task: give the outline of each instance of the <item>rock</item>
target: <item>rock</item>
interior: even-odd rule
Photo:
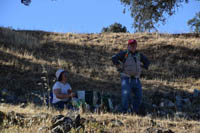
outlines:
[[[6,101],[9,103],[15,103],[17,98],[14,94],[8,94],[7,98],[6,96]]]
[[[169,101],[168,100],[167,107],[171,108],[175,107],[175,104],[173,102]]]
[[[80,115],[77,115],[75,119],[69,118],[71,117],[60,115],[56,115],[58,116],[53,117],[51,121],[52,123],[51,127],[50,127],[52,132],[55,133],[65,133],[71,131],[72,127],[74,130],[78,130],[83,129],[84,131],[84,125],[85,119],[80,117]]]
[[[168,92],[167,91],[164,95],[164,98],[170,100],[171,101],[175,101],[175,93],[172,91]]]
[[[120,120],[112,119],[109,124],[111,127],[119,127],[124,125]]]
[[[121,111],[121,105],[119,104],[115,106],[113,112],[116,113]]]
[[[51,130],[51,133],[65,133],[65,131],[62,126],[59,125],[55,127]],[[71,129],[71,128],[70,127],[70,129]],[[70,131],[70,130],[69,129],[69,131]]]
[[[6,96],[8,92],[8,90],[4,88],[5,89],[1,89],[1,94],[2,96]]]
[[[147,128],[145,132],[146,133],[175,133],[170,129],[165,129],[159,128],[149,127],[151,128]]]
[[[49,127],[43,126],[44,127],[40,127],[37,132],[38,133],[45,133],[49,131]]]
[[[72,125],[72,121],[73,122],[71,118],[67,117],[62,116],[64,115],[59,115],[54,117],[53,116],[51,123],[52,121],[52,124],[51,128],[55,128],[56,126],[61,125],[65,123],[69,123],[67,124]]]
[[[183,107],[185,109],[188,111],[191,110],[191,102],[189,98],[184,98],[186,99],[182,99]]]
[[[6,117],[6,114],[5,113],[0,111],[0,125],[1,125]]]
[[[161,99],[162,103],[161,101],[160,106],[161,107],[174,108],[175,106],[175,104],[171,101],[167,99]]]
[[[74,128],[76,128],[80,126],[80,118],[81,120],[80,115],[78,115],[75,119],[73,125]]]
[[[20,106],[20,108],[24,108],[28,105],[25,103],[21,103]]]
[[[2,97],[0,100],[0,103],[4,103],[5,101],[4,97],[3,99]]]
[[[195,98],[200,96],[200,90],[196,89],[194,89],[193,96]]]
[[[162,107],[164,107],[164,102],[161,102],[159,106]]]
[[[182,110],[182,100],[181,96],[177,95],[176,98],[176,104],[177,110],[180,110],[178,111]]]
[[[51,121],[52,124],[56,122],[58,120],[64,117],[64,115],[57,115],[53,117]]]
[[[157,114],[158,116],[163,117],[167,115],[167,113],[165,111],[159,110],[158,109]]]
[[[189,115],[185,114],[187,113],[181,112],[176,112],[175,115],[176,118],[180,118],[183,119],[181,118],[188,119],[189,119]]]
[[[144,116],[150,112],[154,112],[152,111],[156,108],[152,107],[154,106],[146,102],[142,102],[139,109],[139,112],[136,114]]]
[[[18,96],[17,98],[17,102],[21,103],[25,103],[23,104],[27,105],[27,98],[24,97],[26,96]]]
[[[50,131],[57,133],[62,133],[69,132],[71,130],[72,126],[72,119],[68,117],[63,117],[59,119],[57,117],[57,119],[54,124],[53,122],[51,128],[52,130]]]
[[[152,104],[159,105],[161,101],[161,98],[164,97],[162,93],[158,91],[157,91],[151,96],[152,102]]]
[[[151,126],[153,127],[157,125],[157,124],[154,120],[151,119],[150,123],[151,121]]]
[[[24,114],[16,113],[13,111],[9,112],[8,111],[7,116],[8,124],[11,125],[15,125],[24,126],[25,123],[24,122],[25,118]]]
[[[14,94],[14,93],[9,92],[8,90],[4,88],[4,89],[1,90],[1,96],[2,98],[0,99],[3,99],[3,102],[14,103],[15,103],[17,98]]]

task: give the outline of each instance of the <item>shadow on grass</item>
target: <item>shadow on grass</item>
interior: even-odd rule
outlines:
[[[110,94],[115,95],[116,99],[120,102],[121,84],[117,72],[109,73],[105,70],[112,65],[111,60],[112,55],[118,52],[112,48],[110,52],[104,46],[90,45],[83,45],[55,42],[50,42],[52,43],[44,44],[41,48],[33,49],[26,49],[26,51],[30,52],[35,58],[44,60],[48,62],[52,62],[58,59],[62,59],[66,61],[66,66],[62,66],[68,71],[68,80],[74,90],[96,90]],[[1,62],[8,62],[12,60],[17,63],[12,65],[0,64],[1,72],[0,71],[1,76],[0,81],[2,91],[5,88],[8,94],[4,94],[0,93],[1,98],[5,98],[5,102],[12,104],[17,104],[23,102],[30,102],[41,106],[42,100],[38,97],[43,97],[43,94],[46,93],[48,88],[43,88],[37,85],[41,81],[41,77],[48,76],[49,86],[51,88],[53,84],[54,74],[59,66],[60,65],[51,65],[45,64],[44,66],[47,70],[47,75],[42,73],[42,65],[38,63],[34,63],[30,60],[27,60],[13,55],[13,54],[2,51],[0,51],[0,58]],[[198,70],[200,70],[200,65],[198,61],[200,54],[200,50],[194,50],[187,48],[178,46],[166,45],[161,45],[154,47],[150,47],[141,50],[151,61],[155,68],[144,72],[143,76],[147,79],[154,79],[171,80],[172,78],[185,78],[192,77],[196,79],[200,77]],[[176,94],[180,94],[184,96],[191,96],[192,94],[187,91],[175,89],[173,86],[167,85],[155,86],[154,82],[151,84],[144,83],[142,87],[149,88],[144,90],[144,102],[150,104],[159,104],[162,98],[166,96],[166,94],[171,93],[168,98],[174,103]],[[150,108],[148,112],[155,111],[154,109]],[[23,66],[25,66],[30,69],[23,69]]]
[[[142,49],[141,52],[142,52],[149,57],[151,61],[154,66],[154,68],[149,71],[144,73],[145,77],[150,78],[156,78],[166,80],[172,80],[180,78],[190,78],[199,79],[200,77],[200,73],[198,72],[200,69],[200,64],[199,60],[200,54],[200,49],[190,49],[186,47],[181,46],[177,46],[161,44],[156,44],[153,46],[147,47],[146,49]]]

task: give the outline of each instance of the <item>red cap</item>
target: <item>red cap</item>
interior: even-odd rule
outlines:
[[[128,40],[128,45],[132,44],[136,44],[137,46],[137,41],[133,39],[129,39],[131,40]]]

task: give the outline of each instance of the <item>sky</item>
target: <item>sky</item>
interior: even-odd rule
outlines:
[[[53,32],[70,33],[100,33],[103,27],[108,27],[116,22],[122,24],[122,26],[125,26],[130,33],[134,33],[134,28],[132,27],[133,19],[130,15],[130,13],[127,9],[125,14],[123,13],[124,5],[120,4],[120,0],[32,0],[31,4],[28,6],[21,4],[21,0],[0,0],[0,27],[10,27],[14,29],[24,30],[40,30]],[[189,4],[183,4],[183,6],[177,9],[176,14],[170,17],[167,17],[166,25],[161,25],[157,28],[158,32],[163,33],[186,33],[191,32],[191,30],[187,23],[188,20],[194,17],[196,12],[200,11],[200,1],[190,0]]]

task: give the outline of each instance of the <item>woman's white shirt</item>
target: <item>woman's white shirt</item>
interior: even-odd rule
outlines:
[[[68,101],[68,98],[62,99],[57,98],[54,92],[54,90],[59,89],[61,89],[61,93],[64,94],[68,94],[68,90],[72,89],[71,88],[71,87],[68,83],[64,84],[61,82],[57,81],[53,86],[53,98],[52,103],[56,103],[60,101]]]

